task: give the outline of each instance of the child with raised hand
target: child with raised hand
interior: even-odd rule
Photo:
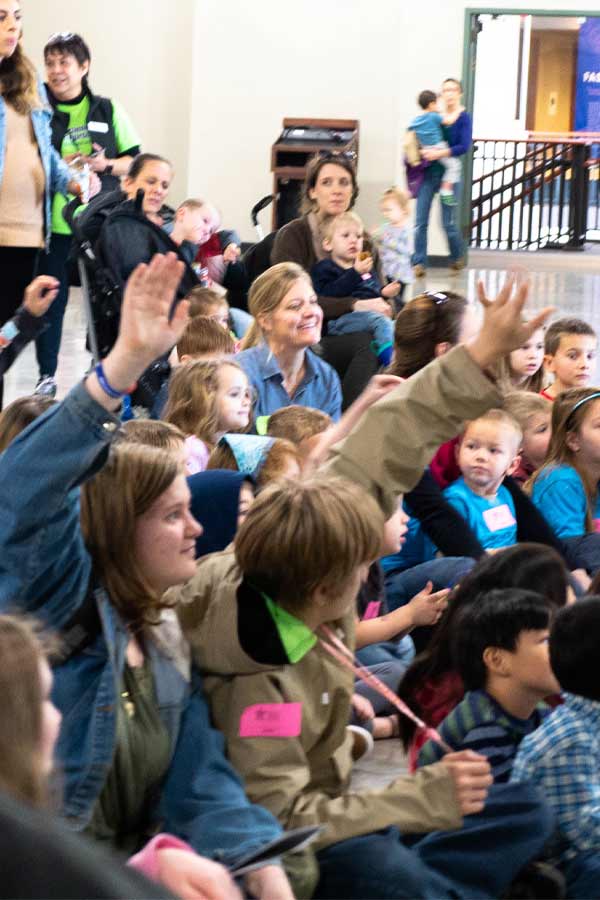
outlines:
[[[443,492],[449,503],[456,508],[476,534],[482,546],[489,551],[509,546],[517,541],[517,526],[514,502],[511,494],[502,483],[506,475],[518,467],[522,434],[518,423],[511,415],[500,409],[492,409],[479,418],[468,423],[457,449],[457,461],[462,475]]]
[[[542,396],[553,402],[559,394],[569,389],[587,387],[593,377],[597,350],[597,337],[593,328],[584,320],[569,317],[555,321],[547,329],[545,335],[545,346],[544,367],[545,373],[553,376],[553,381],[541,391]]]
[[[400,288],[394,299],[395,311],[399,312],[403,305],[403,296],[406,286],[415,281],[411,261],[413,250],[412,228],[409,222],[410,206],[410,197],[406,192],[393,186],[385,191],[380,202],[380,209],[387,224],[374,233],[379,248],[382,270],[388,281],[399,284]]]
[[[551,436],[551,408],[542,396],[531,391],[520,390],[510,392],[505,396],[503,406],[504,410],[514,417],[520,426],[523,435],[520,454],[520,462],[518,468],[512,472],[512,479],[523,485],[543,463],[547,452]]]
[[[558,693],[560,689],[550,667],[548,641],[552,604],[548,598],[529,590],[510,588],[481,593],[474,602],[463,609],[457,618],[452,650],[455,666],[466,690],[465,696],[437,728],[443,739],[453,750],[471,749],[489,759],[495,783],[509,781],[515,755],[522,738],[538,727],[547,710],[538,706],[548,696]],[[421,748],[418,765],[429,765],[444,756],[439,745],[430,740]]]
[[[543,364],[544,360],[544,328],[540,328],[532,334],[522,347],[512,352],[502,359],[496,368],[496,380],[501,391],[505,392],[517,390],[534,392],[539,393],[542,389],[544,382]]]
[[[573,568],[584,567],[592,576],[600,567],[600,535],[596,534],[600,524],[600,503],[598,497],[598,485],[600,480],[600,392],[592,387],[565,391],[557,396],[552,411],[552,435],[543,466],[533,476],[529,483],[532,499],[564,544],[567,558]]]
[[[322,248],[329,254],[329,258],[323,259],[312,268],[311,277],[315,291],[319,296],[334,297],[353,297],[357,300],[388,298],[393,298],[399,289],[398,284],[392,283],[383,288],[375,271],[372,254],[363,251],[364,224],[355,213],[349,211],[333,218],[326,226]],[[391,322],[392,308],[389,317],[378,312],[354,310],[328,322],[328,335],[339,335],[362,331],[370,331],[374,339],[374,350],[381,365],[388,366],[391,360],[393,347],[393,326]]]
[[[599,898],[600,894],[600,691],[597,673],[600,650],[600,597],[588,597],[558,612],[551,630],[549,648],[552,669],[563,690],[564,703],[545,719],[538,729],[521,742],[513,767],[512,782],[534,784],[547,800],[556,818],[556,831],[548,852],[550,857],[562,870],[567,882],[567,896],[575,898]]]
[[[212,449],[226,432],[244,432],[250,424],[252,403],[252,392],[246,375],[239,365],[230,360],[197,360],[178,367],[170,379],[168,399],[164,414],[164,419],[182,430],[186,437],[186,466],[189,475],[205,470]]]

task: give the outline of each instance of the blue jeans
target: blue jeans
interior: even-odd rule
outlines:
[[[402,665],[404,669],[408,668],[415,655],[415,649],[414,644],[410,635],[406,635],[398,640],[384,641],[362,647],[356,654],[362,664],[371,667],[381,664],[392,663],[396,663]]]
[[[417,195],[415,235],[415,248],[412,260],[413,265],[427,265],[427,239],[429,219],[434,195],[439,192],[444,171],[443,167],[431,166],[425,170],[424,179]],[[441,203],[442,222],[447,238],[451,260],[456,261],[464,255],[464,248],[463,243],[456,220],[459,203],[461,183],[454,184],[454,204]]]
[[[343,841],[321,850],[317,855],[320,868],[320,880],[314,895],[317,900],[399,898],[466,898],[473,900],[499,897],[525,865],[539,855],[554,826],[553,814],[532,786],[522,783],[513,785],[496,785],[491,788],[485,808],[480,814],[466,817],[462,828],[405,840],[395,827]]]
[[[391,660],[368,666],[371,671],[375,675],[389,688],[396,693],[407,666],[402,664],[399,660]],[[397,711],[390,702],[366,682],[357,680],[354,687],[354,691],[371,702],[376,716],[388,716]],[[364,726],[363,722],[357,717],[353,709],[350,723]]]
[[[428,581],[432,582],[434,592],[447,588],[452,588],[472,569],[476,561],[470,557],[443,557],[432,560],[402,571],[392,571],[385,574],[385,589],[387,606],[391,611],[407,603],[424,588]]]
[[[44,316],[45,321],[49,323],[49,327],[36,339],[36,354],[40,375],[53,376],[57,373],[58,358],[62,335],[63,321],[68,299],[69,288],[68,267],[68,258],[72,241],[71,235],[51,234],[49,254],[40,256],[40,273],[56,277],[60,281],[59,293]]]
[[[392,321],[385,316],[379,313],[363,311],[356,311],[342,315],[336,319],[328,321],[327,330],[329,335],[340,335],[361,332],[368,332],[372,334],[375,342],[377,353],[383,348],[393,344],[394,328]]]

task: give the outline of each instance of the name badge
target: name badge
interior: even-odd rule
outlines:
[[[87,127],[89,132],[95,131],[94,132],[106,133],[109,131],[109,127],[108,123],[101,122],[89,121]]]
[[[239,736],[243,738],[266,737],[296,737],[301,734],[302,704],[296,701],[296,703],[257,704],[247,707],[243,712],[240,719]]]
[[[375,618],[379,616],[381,607],[381,601],[370,601],[367,606],[365,612],[363,616],[363,621]]]
[[[490,531],[495,532],[515,525],[516,521],[513,516],[509,506],[506,504],[502,504],[484,511],[483,516],[485,523]]]

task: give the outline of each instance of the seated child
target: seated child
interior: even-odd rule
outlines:
[[[19,397],[6,406],[0,414],[0,452],[4,451],[14,439],[34,421],[57,402],[50,397],[35,394],[30,396]]]
[[[520,462],[518,468],[512,472],[512,477],[522,486],[543,463],[547,452],[551,436],[551,409],[543,397],[531,391],[520,390],[509,392],[505,397],[503,406],[504,410],[514,417],[520,426],[523,435],[520,456]]]
[[[567,880],[567,896],[575,898],[600,898],[600,684],[597,677],[598,659],[600,655],[600,597],[589,597],[565,608],[558,613],[551,629],[549,650],[552,669],[564,692],[564,703],[552,712],[534,733],[523,739],[513,766],[512,781],[532,783],[538,787],[555,814],[557,827],[549,854],[562,870]]]
[[[178,427],[185,435],[187,474],[193,474],[206,468],[211,450],[225,433],[233,431],[244,431],[249,427],[251,416],[252,392],[244,371],[233,360],[195,360],[179,366],[171,376],[164,420]]]
[[[468,423],[457,450],[457,459],[462,476],[443,492],[449,503],[456,508],[474,531],[483,547],[488,551],[510,546],[517,541],[517,527],[514,502],[509,491],[502,483],[505,476],[517,468],[522,437],[521,429],[514,418],[502,410],[495,409]]]
[[[333,425],[333,421],[328,414],[315,408],[296,405],[291,405],[277,410],[266,418],[266,434],[271,437],[289,440],[297,447],[302,460],[302,468],[309,462],[312,452],[319,441],[320,435]],[[257,429],[260,433],[259,423],[257,419]]]
[[[409,195],[401,189],[394,187],[385,191],[380,202],[380,209],[388,224],[377,230],[375,237],[379,249],[382,269],[387,281],[399,284],[400,289],[393,299],[396,313],[403,307],[403,296],[406,285],[411,284],[414,278],[411,260],[413,250],[412,227],[409,222],[410,200]]]
[[[232,334],[234,340],[243,338],[252,323],[253,319],[246,311],[229,306],[226,294],[207,287],[197,286],[186,297],[190,304],[189,315],[191,319],[199,315],[211,318],[219,324],[227,331]],[[236,351],[240,348],[236,345]]]
[[[544,368],[546,373],[554,376],[553,382],[541,391],[542,396],[553,402],[559,394],[572,388],[584,388],[589,384],[594,373],[597,345],[597,338],[594,329],[586,322],[578,318],[570,317],[553,322],[547,329],[545,335],[545,345]]]
[[[537,705],[548,696],[559,692],[560,688],[551,670],[548,652],[548,638],[552,605],[548,599],[533,591],[510,588],[490,591],[480,595],[475,602],[463,609],[457,620],[454,635],[453,660],[466,690],[465,696],[444,720],[438,729],[443,739],[453,750],[470,749],[485,756],[490,762],[495,783],[509,781],[514,758],[521,740],[538,727],[547,710]],[[429,740],[420,751],[418,765],[427,765],[442,758],[443,752],[438,744]]]
[[[216,726],[222,731],[230,760],[243,777],[248,797],[270,809],[286,827],[319,824],[327,826],[306,853],[321,868],[317,897],[500,896],[522,865],[539,852],[550,830],[534,795],[524,786],[497,785],[493,796],[484,801],[491,778],[487,761],[476,754],[452,754],[412,776],[396,776],[387,787],[364,790],[349,788],[354,740],[346,729],[354,683],[353,674],[330,651],[324,626],[330,623],[352,651],[354,643],[355,598],[367,567],[379,552],[384,517],[374,501],[355,484],[319,475],[303,481],[273,484],[257,497],[234,541],[234,553],[214,554],[198,562],[196,574],[185,587],[176,608],[200,669]],[[473,804],[467,784],[474,777],[480,794]],[[484,842],[503,865],[494,865],[480,848]],[[405,844],[402,836],[437,831],[441,830]],[[511,827],[507,829],[506,812],[500,817],[497,802],[505,811],[510,803]],[[455,791],[457,780],[466,791]]]
[[[252,477],[256,484],[257,490],[260,490],[272,481],[282,478],[297,479],[301,473],[300,456],[296,447],[290,442],[284,439],[241,434],[225,434],[211,453],[206,469],[228,469],[240,472]]]
[[[592,576],[600,569],[600,500],[598,496],[598,486],[600,479],[599,456],[597,433],[600,426],[600,391],[593,388],[570,389],[559,394],[552,407],[552,435],[543,466],[532,477],[530,487],[532,499],[563,543],[567,559],[572,568],[584,568]]]
[[[349,211],[333,218],[326,226],[323,247],[330,257],[319,262],[312,268],[311,275],[315,292],[321,296],[337,297],[352,296],[358,300],[393,297],[399,290],[397,283],[382,287],[376,274],[373,270],[374,263],[371,254],[362,254],[364,228],[361,219],[354,213]],[[374,339],[374,348],[380,364],[387,366],[391,361],[393,346],[393,326],[389,317],[379,312],[356,310],[328,322],[328,334],[337,335],[363,331],[371,332]]]
[[[542,390],[544,379],[543,367],[545,348],[544,340],[545,328],[539,328],[522,347],[502,358],[495,368],[496,384],[503,393],[517,390],[534,392],[538,393]]]
[[[173,451],[179,455],[184,455],[184,449],[185,435],[179,428],[174,425],[164,421],[148,419],[136,419],[125,422],[121,426],[116,441],[121,442],[133,443]]]
[[[414,131],[421,146],[447,149],[448,145],[442,130],[443,117],[438,110],[438,95],[430,90],[424,90],[418,95],[417,102],[423,112],[414,118],[409,125],[409,130]],[[461,175],[461,164],[458,158],[450,156],[439,160],[444,167],[445,172],[440,190],[440,197],[443,203],[454,204],[454,185],[460,181]]]

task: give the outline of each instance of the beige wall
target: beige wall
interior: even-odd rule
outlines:
[[[176,170],[173,199],[178,200],[185,196],[187,188],[191,94],[192,47],[195,0],[171,0],[165,3],[154,0],[22,0],[25,32],[25,49],[43,74],[43,47],[50,34],[59,31],[76,31],[86,39],[92,54],[90,84],[96,92],[119,100],[128,112],[140,134],[145,149],[163,154],[172,160]]]
[[[240,229],[244,238],[254,237],[248,213],[255,200],[271,190],[270,147],[278,135],[283,116],[324,116],[358,118],[361,122],[360,185],[359,211],[369,226],[377,222],[377,200],[382,190],[401,175],[400,136],[415,111],[414,97],[424,87],[435,87],[448,75],[461,75],[465,4],[459,0],[421,0],[417,4],[394,0],[280,0],[62,0],[23,0],[27,31],[26,46],[39,64],[43,42],[52,30],[79,29],[90,41],[94,55],[91,83],[101,92],[121,99],[142,133],[145,147],[170,155],[179,171],[175,200],[184,193],[209,196],[222,210],[226,224]],[[521,5],[526,9],[565,9],[568,0],[540,0]],[[433,227],[430,251],[442,252],[445,245],[438,228]],[[515,8],[515,0],[493,0],[493,8]],[[595,0],[578,0],[577,8],[595,10]]]

